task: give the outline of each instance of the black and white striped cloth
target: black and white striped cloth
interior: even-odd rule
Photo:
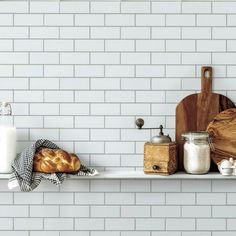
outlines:
[[[69,177],[69,174],[63,173],[56,173],[48,174],[37,172],[33,172],[33,159],[36,152],[38,148],[45,148],[58,149],[59,147],[51,141],[42,139],[36,141],[36,142],[21,152],[23,153],[18,154],[12,165],[12,172],[8,184],[9,189],[19,186],[21,191],[29,192],[36,188],[40,183],[42,179],[48,180],[54,184],[61,185],[64,180]],[[82,165],[79,171],[72,175],[81,176],[93,176],[99,174],[95,169],[91,168]]]

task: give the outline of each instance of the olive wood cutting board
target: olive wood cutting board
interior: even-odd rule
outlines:
[[[212,138],[212,145],[214,149],[211,156],[214,162],[218,163],[223,159],[232,157],[236,158],[236,109],[232,108],[224,111],[218,114],[208,126],[207,129],[208,132]]]
[[[220,94],[212,93],[212,67],[201,67],[201,92],[187,96],[177,105],[176,110],[176,141],[178,144],[178,160],[179,170],[183,170],[183,145],[184,143],[180,135],[185,132],[196,131],[205,131],[208,125],[215,117],[219,113],[229,108],[234,108],[235,106],[231,100],[225,96]]]

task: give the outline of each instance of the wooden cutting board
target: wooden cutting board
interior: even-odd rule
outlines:
[[[178,144],[178,158],[179,170],[183,170],[183,142],[181,138],[181,134],[185,132],[194,131],[205,131],[208,125],[215,117],[219,113],[229,108],[234,108],[235,106],[233,102],[225,96],[220,94],[212,93],[212,67],[201,67],[201,92],[199,93],[190,95],[186,97],[177,105],[176,110],[176,141]]]
[[[215,163],[219,163],[222,159],[233,157],[236,158],[236,109],[232,108],[224,111],[218,114],[209,125],[208,124],[207,130],[212,138],[212,143],[214,147],[214,151],[212,153],[212,158]]]

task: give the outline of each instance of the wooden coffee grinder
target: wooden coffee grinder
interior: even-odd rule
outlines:
[[[147,173],[157,174],[164,175],[169,175],[175,173],[177,170],[177,144],[176,142],[172,142],[170,137],[168,136],[170,135],[164,135],[163,130],[163,126],[161,125],[157,128],[142,128],[144,124],[144,120],[140,118],[136,120],[136,124],[139,130],[140,129],[158,129],[160,130],[159,135],[152,137],[151,141],[150,142],[146,142],[144,146],[144,172]]]

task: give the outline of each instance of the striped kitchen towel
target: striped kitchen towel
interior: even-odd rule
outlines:
[[[33,172],[33,159],[36,151],[40,148],[44,148],[59,149],[57,145],[52,142],[48,140],[41,139],[36,141],[35,143],[28,147],[19,154],[17,156],[12,165],[12,172],[9,179],[8,185],[9,189],[11,189],[19,186],[21,191],[27,192],[31,191],[37,187],[40,183],[42,179],[48,180],[54,184],[61,185],[64,180],[70,176],[70,174],[62,173],[55,173],[49,174],[37,172]],[[97,170],[93,169],[94,168],[89,168],[81,164],[81,169],[72,175],[79,176],[93,176],[98,174]]]

